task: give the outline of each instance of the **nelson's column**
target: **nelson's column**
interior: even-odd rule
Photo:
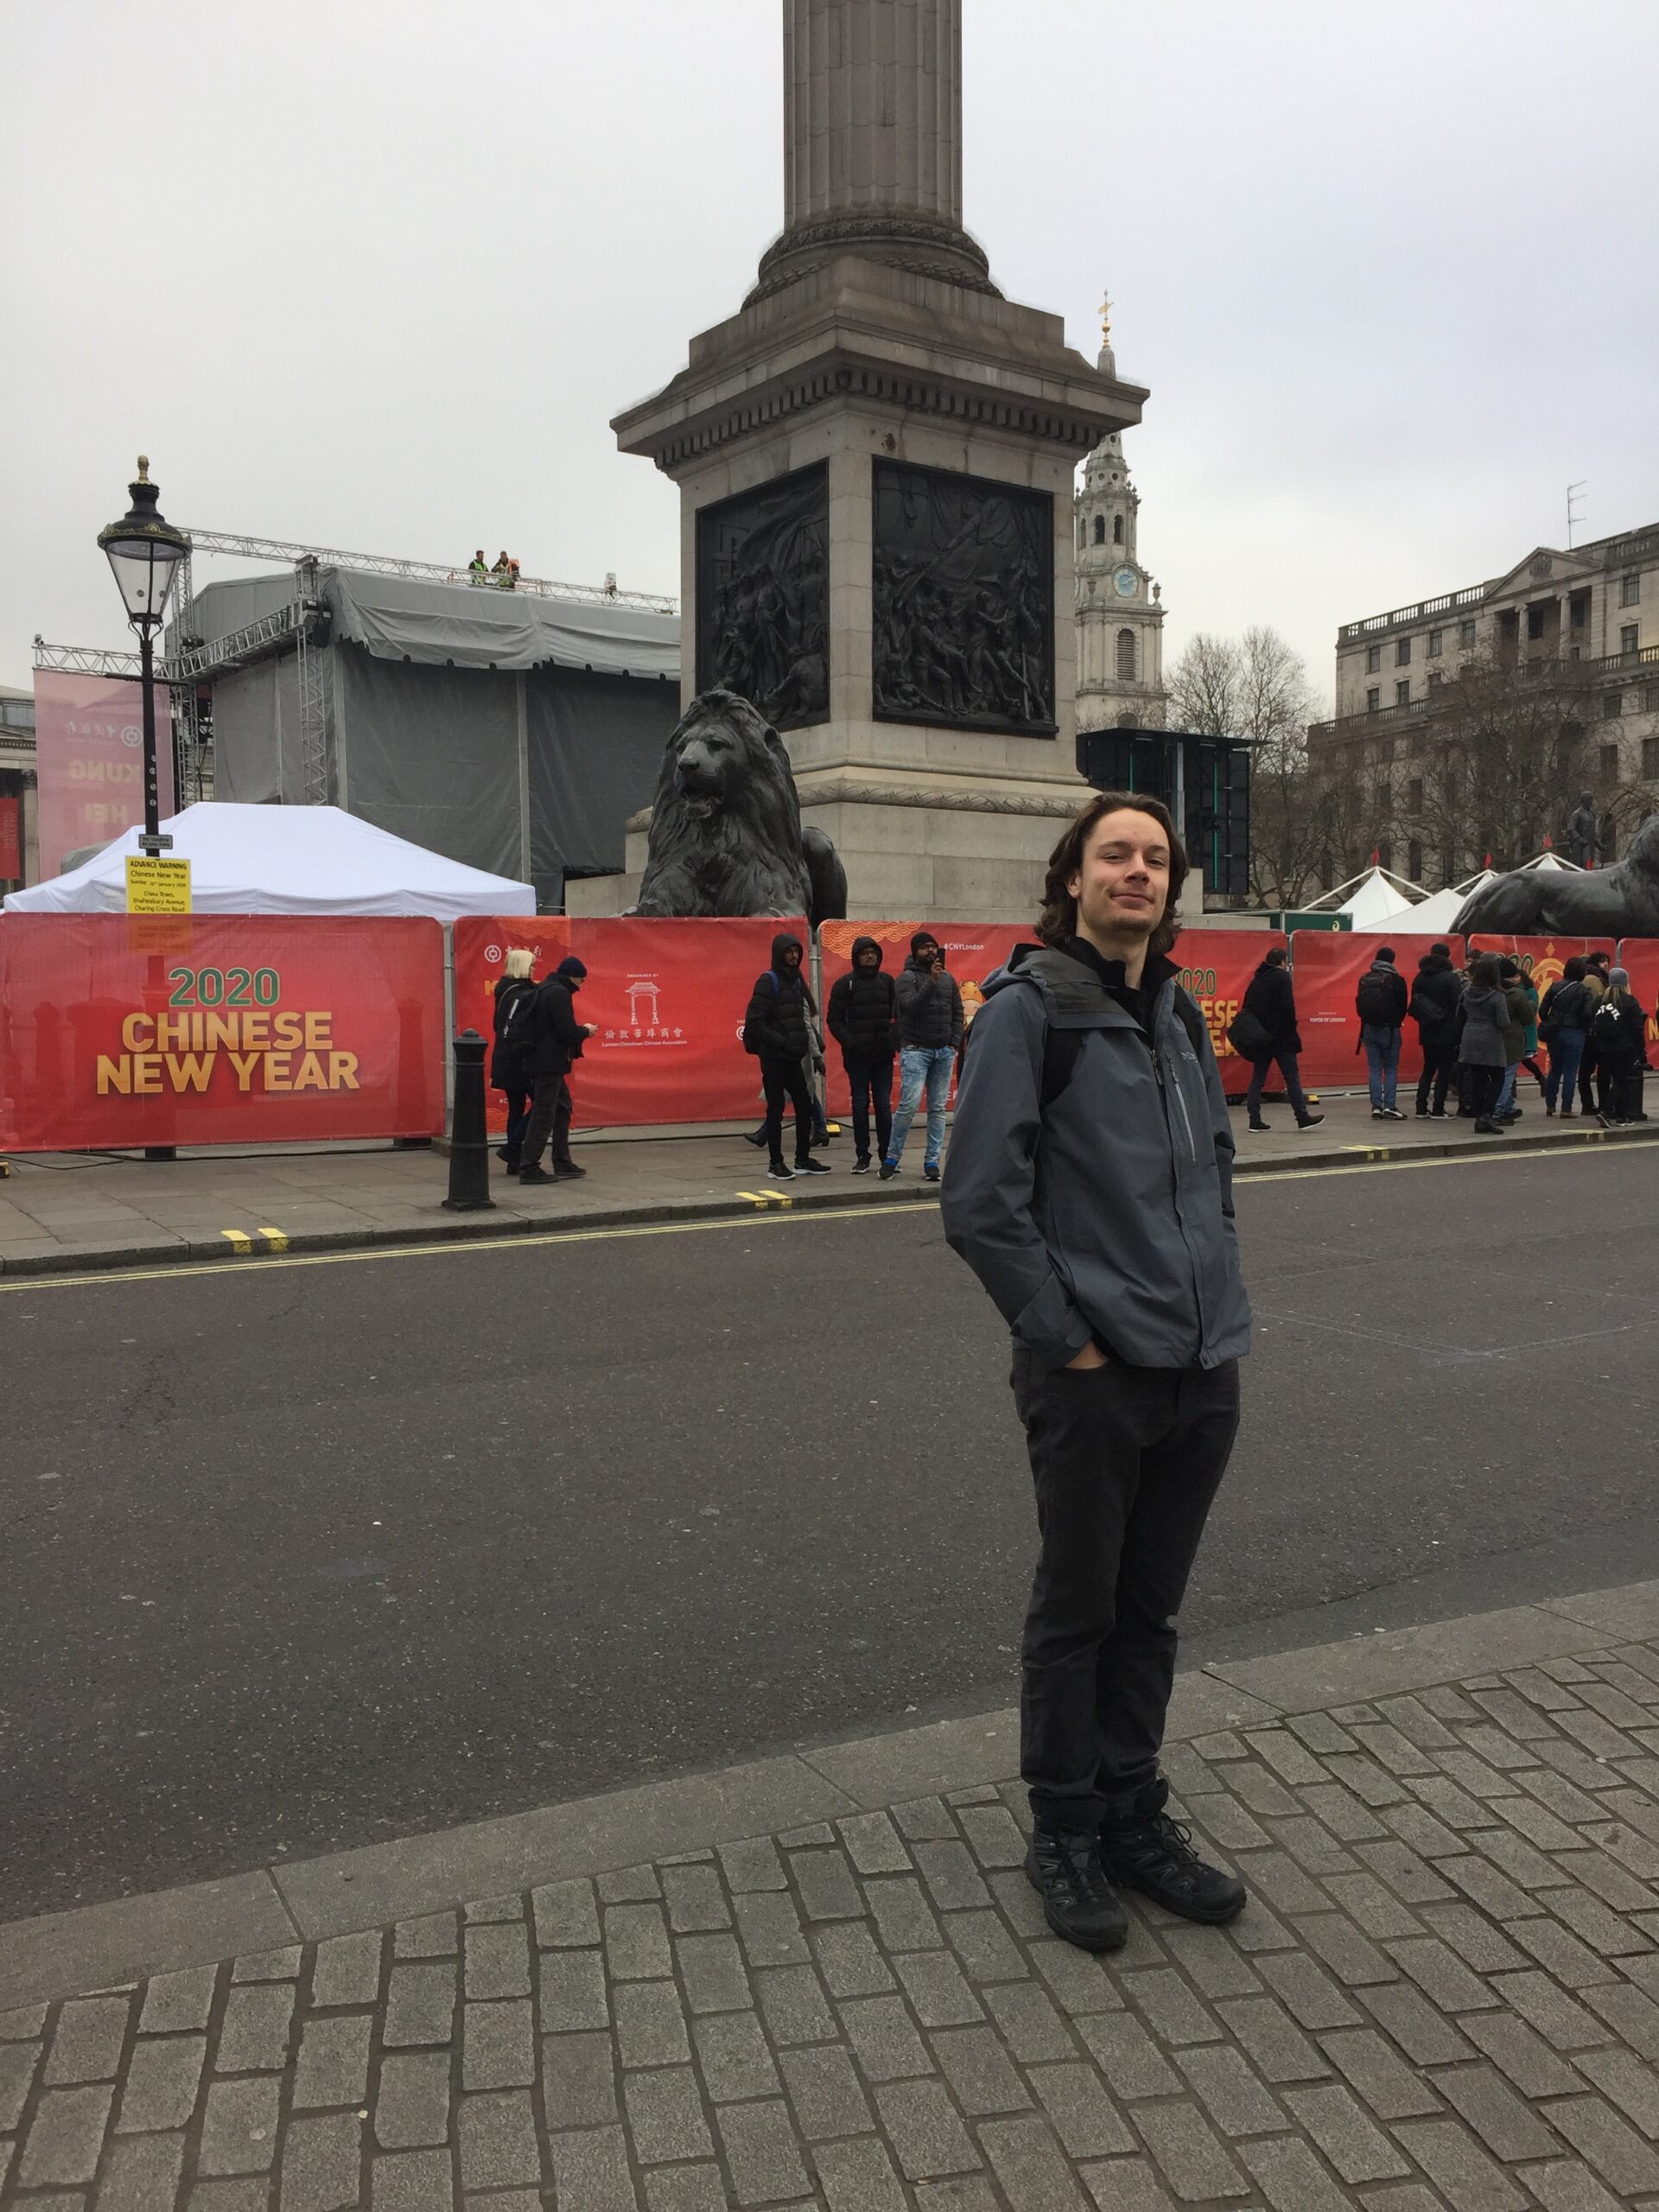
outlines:
[[[719,684],[748,696],[787,737],[805,821],[830,835],[848,869],[851,914],[962,920],[1028,919],[1051,844],[1086,791],[1075,768],[1072,489],[1075,462],[1109,434],[1138,423],[1146,391],[1095,368],[1065,344],[1062,318],[1007,301],[961,219],[961,0],[784,0],[785,221],[739,314],[691,340],[688,365],[658,394],[614,419],[621,449],[652,458],[681,488],[684,699]]]

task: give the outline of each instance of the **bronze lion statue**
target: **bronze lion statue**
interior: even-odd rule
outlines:
[[[1587,873],[1526,869],[1508,872],[1474,893],[1461,909],[1453,925],[1456,931],[1509,935],[1659,936],[1659,815],[1649,815],[1642,823],[1622,861]]]
[[[713,689],[693,700],[669,739],[653,803],[646,861],[634,912],[666,917],[806,915],[812,925],[846,916],[846,875],[831,842],[821,830],[804,828],[789,753],[777,733],[750,702],[733,692]]]

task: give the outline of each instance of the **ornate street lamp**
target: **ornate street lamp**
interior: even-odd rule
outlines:
[[[107,556],[130,623],[139,636],[142,674],[145,828],[142,849],[152,855],[162,849],[158,833],[159,799],[154,696],[153,641],[162,625],[174,576],[189,550],[189,539],[165,522],[158,510],[159,488],[149,481],[147,456],[139,455],[137,480],[129,486],[131,505],[125,517],[99,531],[98,543]]]

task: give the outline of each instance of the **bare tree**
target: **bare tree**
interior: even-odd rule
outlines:
[[[1169,727],[1205,736],[1244,734],[1239,726],[1243,680],[1240,648],[1235,641],[1198,632],[1189,642],[1172,670],[1167,683]]]
[[[1198,632],[1176,663],[1169,681],[1171,725],[1202,734],[1241,737],[1252,741],[1250,894],[1258,903],[1279,906],[1295,905],[1313,887],[1333,836],[1329,796],[1317,791],[1308,772],[1306,728],[1317,703],[1305,664],[1287,640],[1271,627],[1259,625],[1235,640]]]
[[[1604,799],[1617,823],[1643,810],[1643,797],[1631,787],[1606,786],[1588,732],[1597,716],[1595,678],[1579,662],[1529,659],[1491,652],[1470,663],[1432,695],[1430,716],[1413,745],[1421,753],[1423,773],[1408,786],[1406,812],[1416,833],[1439,855],[1449,882],[1490,859],[1498,870],[1519,866],[1538,851],[1547,835],[1559,840],[1580,791],[1604,783]]]

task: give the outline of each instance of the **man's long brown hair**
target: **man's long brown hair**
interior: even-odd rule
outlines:
[[[1077,903],[1068,889],[1069,880],[1079,872],[1090,836],[1102,817],[1122,809],[1141,812],[1154,819],[1162,830],[1169,849],[1168,893],[1164,914],[1148,940],[1148,957],[1163,957],[1171,951],[1181,926],[1176,912],[1180,893],[1189,870],[1188,860],[1169,810],[1162,802],[1148,795],[1103,791],[1079,811],[1052,851],[1048,862],[1042,906],[1036,924],[1037,934],[1048,945],[1062,945],[1077,932]]]

